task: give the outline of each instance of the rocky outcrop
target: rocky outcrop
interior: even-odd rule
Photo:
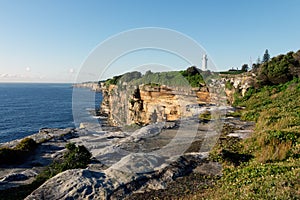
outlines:
[[[26,200],[37,199],[123,199],[134,192],[143,191],[150,189],[161,189],[165,188],[167,184],[177,178],[192,172],[193,169],[203,163],[207,162],[204,158],[207,156],[199,154],[197,155],[182,156],[175,162],[166,167],[151,173],[142,174],[133,173],[129,173],[123,170],[122,171],[112,168],[106,170],[100,171],[85,169],[79,169],[69,170],[59,174],[49,180],[27,197]]]
[[[238,75],[231,75],[227,74],[225,75],[221,75],[223,84],[230,84],[230,87],[225,87],[225,92],[229,103],[232,104],[234,101],[234,95],[235,93],[239,93],[243,96],[245,96],[246,93],[249,88],[254,86],[255,82],[255,74],[250,73],[252,72],[247,72],[249,73],[246,73]]]
[[[39,130],[39,133],[34,134],[27,137],[32,139],[38,143],[44,143],[51,140],[57,140],[66,141],[72,138],[78,137],[77,131],[73,128],[60,129],[56,128],[43,128]],[[0,147],[4,147],[13,148],[23,139],[19,139],[15,140],[1,144],[0,143]]]
[[[194,116],[199,114],[199,109],[201,109],[201,105],[208,104],[225,105],[234,103],[234,94],[238,93],[244,96],[249,88],[253,86],[255,81],[255,75],[249,72],[238,75],[229,75],[231,74],[221,75],[221,79],[212,79],[209,85],[196,88],[188,88],[170,87],[163,85],[144,85],[134,86],[124,83],[117,85],[111,85],[102,88],[103,100],[101,107],[102,114],[108,117],[108,122],[114,126],[122,126],[130,124],[138,124],[143,125],[157,122],[170,121],[174,121],[183,118]],[[230,83],[230,87],[226,86]]]
[[[199,105],[211,102],[211,95],[209,92],[207,87],[195,88],[172,88],[164,85],[158,86],[144,85],[132,86],[124,84],[122,85],[111,85],[102,89],[103,99],[101,109],[101,113],[107,116],[110,124],[116,126],[122,126],[135,123],[143,125],[157,122],[170,121],[174,121],[184,117],[189,117],[197,114],[197,109],[199,109]]]
[[[26,199],[114,199],[123,199],[128,197],[135,193],[142,193],[146,191],[165,189],[172,182],[178,178],[185,176],[191,173],[198,173],[210,175],[221,175],[221,166],[216,163],[210,163],[207,159],[209,149],[215,144],[211,141],[218,138],[213,129],[214,122],[202,124],[200,129],[198,129],[199,121],[186,120],[183,129],[178,135],[176,130],[164,129],[162,132],[158,131],[163,123],[158,123],[145,126],[131,134],[116,132],[101,132],[92,134],[84,133],[84,129],[80,134],[80,138],[73,139],[72,142],[80,143],[81,141],[92,152],[94,157],[99,161],[91,164],[85,169],[75,169],[66,171],[50,179],[29,195]],[[246,138],[253,128],[253,124],[242,122],[236,119],[227,119],[225,123],[236,128],[231,131],[231,137],[239,137]],[[174,145],[161,147],[164,156],[160,154],[152,148],[157,146],[168,137],[171,141],[177,136],[181,136]],[[187,137],[192,126],[195,126],[197,133],[192,143],[187,142]],[[191,146],[184,153],[175,156],[171,156],[174,152],[180,148],[180,144],[186,147]],[[200,145],[200,141],[205,142]],[[207,150],[207,146],[212,146],[208,149]],[[144,150],[145,146],[148,150]],[[204,148],[199,148],[203,145]],[[115,162],[110,162],[115,159]]]
[[[156,123],[141,128],[130,134],[119,132],[94,132],[91,134],[84,129],[79,132],[80,137],[70,140],[79,144],[84,144],[92,153],[94,158],[100,161],[90,164],[87,169],[83,169],[69,170],[57,175],[46,182],[25,199],[68,199],[72,198],[77,199],[121,199],[135,192],[141,192],[153,189],[163,189],[171,182],[178,177],[191,173],[194,168],[204,162],[208,154],[205,151],[189,152],[181,154],[177,152],[181,147],[188,148],[193,139],[204,138],[208,135],[212,136],[211,126],[207,124],[198,131],[199,122],[188,120],[184,123],[181,123],[181,130],[175,130],[163,129],[163,123]],[[173,145],[165,145],[160,137],[164,137],[164,140]],[[193,137],[193,130],[198,133]],[[161,146],[161,150],[156,148]]]
[[[5,176],[1,179],[0,180],[0,185],[4,183],[18,181],[26,180],[37,175],[37,172],[31,169],[27,169],[29,170],[22,171],[21,173],[12,173]]]
[[[119,84],[106,86],[103,83],[102,87],[103,101],[101,107],[101,113],[108,117],[108,122],[114,126],[122,126],[130,124],[138,124],[143,125],[157,122],[172,121],[192,116],[199,114],[198,109],[204,104],[226,105],[234,103],[234,94],[238,93],[244,96],[249,88],[254,86],[256,78],[254,73],[249,72],[237,75],[227,74],[221,74],[218,78],[207,80],[207,84],[197,88],[187,87],[172,87],[164,85],[152,84],[132,85],[132,82],[120,82]]]

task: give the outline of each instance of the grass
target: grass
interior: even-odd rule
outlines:
[[[281,162],[262,164],[253,164],[239,167],[223,169],[223,177],[218,181],[216,186],[205,191],[205,195],[201,194],[197,194],[192,196],[186,197],[186,199],[201,199],[199,197],[207,199],[300,199],[300,184],[299,180],[300,168],[300,164],[299,160],[294,160],[289,162]]]
[[[223,167],[223,176],[215,182],[214,186],[183,197],[182,199],[300,199],[300,105],[299,101],[300,93],[300,79],[295,79],[284,84],[272,86],[266,86],[260,89],[250,91],[251,93],[242,98],[239,96],[236,106],[245,107],[245,110],[241,111],[241,119],[255,121],[256,125],[253,135],[248,140],[241,140],[226,137],[226,133],[231,132],[230,127],[222,131],[225,133],[210,154],[211,159],[222,163]],[[248,159],[243,159],[248,155]]]
[[[275,86],[266,86],[246,100],[239,104],[247,107],[246,111],[242,114],[242,119],[248,120],[252,120],[256,122],[256,130],[252,138],[248,143],[249,148],[252,149],[256,148],[257,159],[261,162],[267,162],[286,159],[289,157],[299,157],[299,153],[296,149],[300,142],[300,106],[299,102],[300,92],[298,88],[300,84],[299,79],[295,79],[287,83]]]

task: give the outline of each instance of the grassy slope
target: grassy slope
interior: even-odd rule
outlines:
[[[239,155],[252,155],[254,159],[236,166],[222,158],[224,168],[222,178],[216,182],[216,186],[204,191],[202,190],[195,194],[191,194],[183,199],[300,199],[300,97],[300,80],[295,79],[285,84],[274,86],[266,86],[258,91],[250,90],[251,95],[246,95],[247,97],[238,101],[237,105],[247,107],[242,113],[242,119],[256,121],[256,128],[252,137],[244,141],[238,141],[234,146],[239,148],[226,147],[228,152],[234,150],[234,153],[239,153]],[[220,152],[225,145],[219,146],[213,153]],[[211,157],[218,157],[218,155],[214,155]]]

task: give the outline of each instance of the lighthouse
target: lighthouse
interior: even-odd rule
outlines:
[[[207,71],[207,63],[208,59],[206,54],[204,54],[202,58],[202,69],[203,71]]]

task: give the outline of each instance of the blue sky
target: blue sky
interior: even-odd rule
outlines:
[[[182,33],[192,38],[204,48],[214,62],[218,70],[224,70],[234,67],[240,67],[245,63],[249,63],[250,57],[255,61],[259,55],[261,58],[266,48],[272,56],[285,53],[289,51],[296,51],[300,49],[300,23],[299,19],[300,1],[296,0],[254,0],[250,1],[232,0],[188,0],[184,1],[168,0],[89,0],[85,1],[57,0],[29,0],[25,1],[19,0],[0,0],[0,82],[24,81],[29,82],[73,82],[85,60],[97,45],[106,39],[121,32],[135,28],[150,27],[158,27],[171,29]],[[108,76],[121,72],[122,65],[117,66],[117,61],[113,69]],[[200,66],[201,58],[199,58],[199,63],[194,63]]]

